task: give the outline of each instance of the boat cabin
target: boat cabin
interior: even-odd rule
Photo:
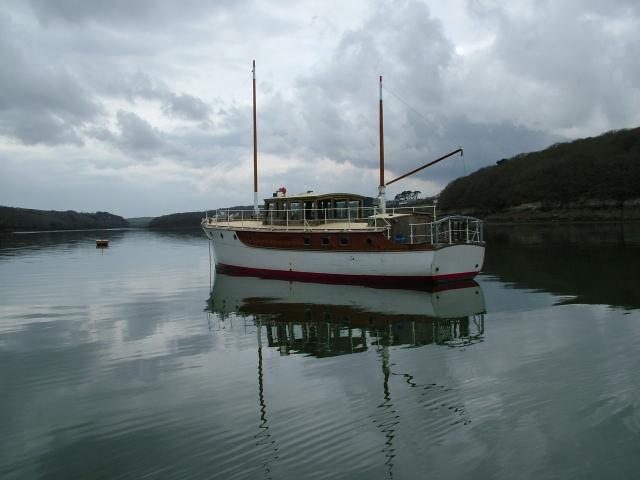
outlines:
[[[264,224],[304,223],[312,225],[338,220],[351,222],[362,220],[368,216],[364,211],[363,202],[366,197],[359,195],[347,193],[338,193],[316,194],[312,192],[288,196],[281,191],[277,191],[272,198],[265,199],[264,214]]]

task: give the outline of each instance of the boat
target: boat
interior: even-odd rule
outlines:
[[[107,239],[97,239],[96,242],[96,247],[101,248],[108,247],[109,243],[109,240]]]
[[[331,283],[392,283],[417,284],[474,278],[482,269],[485,248],[482,221],[474,217],[455,215],[438,218],[434,208],[404,207],[387,209],[385,193],[389,185],[463,151],[461,147],[395,179],[385,182],[383,120],[382,77],[380,77],[379,119],[380,141],[380,176],[377,205],[366,205],[366,197],[344,192],[320,194],[310,191],[288,196],[286,187],[281,187],[265,200],[262,209],[258,204],[256,93],[255,60],[253,66],[253,114],[254,198],[253,210],[219,210],[211,216],[207,213],[200,223],[210,242],[217,271],[268,278]]]

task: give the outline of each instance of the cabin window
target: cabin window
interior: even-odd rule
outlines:
[[[326,219],[324,218],[329,219],[333,218],[331,208],[332,208],[330,199],[324,199],[326,200],[321,200],[319,203],[319,209],[321,210],[319,213],[319,219],[323,220]]]
[[[311,242],[310,237],[304,237],[303,241],[305,246],[307,246],[311,245]]]
[[[343,219],[347,218],[348,214],[347,209],[347,200],[343,199],[336,199],[335,202],[335,218]]]
[[[290,202],[290,217],[289,215],[290,220],[300,220],[301,218],[301,202],[297,201],[292,201],[294,202]]]
[[[349,238],[347,237],[341,237],[340,240],[340,244],[341,246],[345,246],[349,244]]]
[[[358,218],[359,202],[360,201],[354,200],[350,200],[349,203],[349,214],[351,219],[355,219]]]
[[[304,202],[304,218],[308,220],[312,220],[316,219],[316,214],[313,201],[308,201]]]
[[[330,241],[328,237],[322,237],[321,240],[321,245],[326,246],[328,246],[330,243]]]
[[[371,238],[367,238],[366,241],[366,242],[368,245],[372,245],[372,240]]]
[[[278,219],[281,218],[281,214],[278,210],[281,208],[281,204],[277,202],[271,202],[270,205],[269,212],[269,216],[270,220],[274,219]]]

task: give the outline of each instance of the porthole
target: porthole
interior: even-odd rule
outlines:
[[[304,237],[303,240],[305,246],[307,246],[311,245],[311,242],[310,237]]]
[[[328,246],[330,243],[330,241],[328,237],[322,237],[321,240],[321,245],[326,246]]]
[[[345,246],[349,244],[349,238],[347,237],[341,237],[340,240],[340,244],[341,246]]]
[[[372,244],[372,240],[371,238],[367,238],[366,241],[367,244],[370,245]]]

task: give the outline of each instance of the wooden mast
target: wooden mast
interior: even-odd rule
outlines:
[[[382,87],[382,75],[379,78],[379,134],[380,156],[380,174],[379,172],[380,179],[378,192],[379,206],[382,214],[386,213],[386,199],[385,192],[384,169],[384,146],[383,123],[383,110]]]
[[[253,155],[254,199],[254,211],[257,218],[259,213],[258,202],[258,195],[257,150],[257,131],[256,108],[256,85],[255,64],[255,60],[253,60],[253,67],[252,71],[253,77]]]

